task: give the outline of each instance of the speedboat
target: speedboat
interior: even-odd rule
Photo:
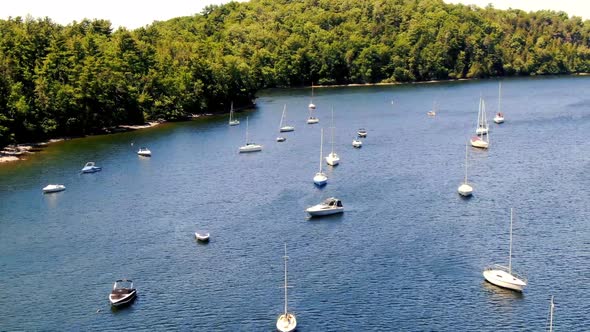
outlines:
[[[43,193],[51,193],[63,191],[67,188],[63,185],[59,184],[50,184],[48,185],[42,189],[43,191]]]
[[[284,137],[277,137],[276,140],[278,142],[282,142],[286,141],[286,138]]]
[[[83,173],[92,173],[100,171],[103,168],[95,166],[95,163],[93,162],[88,162],[83,168],[81,171]]]
[[[262,149],[262,145],[257,144],[253,143],[246,143],[246,145],[240,147],[239,150],[240,153],[253,152],[261,151]]]
[[[478,148],[487,149],[489,146],[489,142],[484,140],[484,139],[479,136],[473,136],[470,140],[471,145],[474,147]]]
[[[195,232],[195,236],[198,241],[203,242],[208,242],[209,240],[210,235],[207,231],[206,234],[204,231],[203,233]]]
[[[151,157],[151,151],[145,147],[141,147],[138,151],[137,154],[141,156],[147,157]]]
[[[504,118],[503,113],[499,112],[495,115],[495,116],[493,120],[495,123],[499,124],[504,122]]]
[[[330,197],[321,203],[308,208],[304,210],[312,216],[323,216],[341,213],[344,211],[342,203],[338,198]]]
[[[356,148],[361,148],[362,146],[362,141],[360,139],[354,138],[352,142],[352,146]]]
[[[126,279],[120,279],[115,282],[112,290],[109,296],[109,301],[113,307],[122,307],[131,303],[135,300],[137,292],[135,288],[133,288],[133,281]]]
[[[360,128],[357,132],[358,137],[364,138],[367,137],[367,130],[363,128]]]

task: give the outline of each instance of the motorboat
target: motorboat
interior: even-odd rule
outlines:
[[[327,164],[331,166],[335,166],[339,164],[340,159],[339,155],[335,152],[334,151],[334,134],[335,128],[333,124],[333,107],[332,109],[332,117],[331,138],[331,153],[326,157],[325,158]]]
[[[196,237],[197,241],[204,242],[208,242],[210,237],[210,234],[208,232],[204,232],[200,233],[199,232],[195,232],[195,239]]]
[[[357,133],[358,137],[363,138],[367,137],[367,130],[363,128],[359,128],[361,129],[358,129]]]
[[[313,206],[306,209],[305,211],[312,216],[323,216],[335,214],[344,212],[344,209],[342,203],[338,198],[330,197],[325,200],[319,204]]]
[[[286,137],[277,137],[276,140],[278,142],[282,142],[286,141]]]
[[[95,166],[95,163],[93,162],[87,162],[85,166],[82,168],[81,172],[84,173],[92,173],[100,171],[103,168]]]
[[[48,185],[42,189],[43,191],[43,193],[51,193],[63,191],[67,188],[63,185],[59,184],[50,184]]]
[[[262,149],[262,145],[261,145],[254,143],[249,142],[249,132],[248,125],[249,121],[247,116],[246,138],[246,142],[245,145],[240,147],[239,149],[239,153],[244,153],[261,151]]]
[[[293,286],[288,286],[287,279],[287,262],[288,258],[287,253],[286,242],[285,245],[284,266],[285,266],[284,273],[284,299],[285,297],[284,306],[284,312],[278,317],[276,325],[277,330],[281,332],[290,332],[296,330],[297,323],[296,316],[292,313],[288,312],[287,304],[288,294],[288,288]]]
[[[141,156],[147,157],[151,157],[151,151],[145,147],[141,147],[138,151],[137,154]]]
[[[321,135],[320,154],[319,171],[314,175],[313,182],[318,186],[323,186],[323,185],[327,184],[327,182],[328,178],[326,174],[322,172],[323,156],[323,127],[321,130]]]
[[[231,104],[230,112],[229,125],[232,126],[239,125],[240,123],[240,121],[236,119],[235,120],[233,106],[233,101]]]
[[[109,296],[109,301],[113,307],[122,307],[132,303],[135,300],[137,293],[136,289],[133,286],[133,281],[126,279],[120,279],[115,282],[112,290]]]
[[[510,218],[510,234],[509,257],[508,266],[496,264],[486,267],[483,273],[485,280],[497,286],[521,292],[527,284],[526,278],[513,271],[511,262],[512,250],[512,235],[513,213],[513,209],[511,209]]]
[[[280,123],[279,128],[279,132],[290,132],[295,130],[296,129],[292,126],[286,124],[286,105],[285,103],[284,107]]]
[[[458,192],[461,196],[468,197],[472,195],[473,189],[471,185],[467,182],[467,171],[468,151],[468,147],[466,143],[465,166],[465,175],[464,182],[459,186],[458,191]]]
[[[493,119],[493,120],[496,124],[500,124],[504,122],[504,116],[501,110],[501,82],[499,82],[499,86],[498,103],[498,111]]]
[[[354,138],[352,142],[352,146],[355,148],[361,148],[363,143],[362,142],[360,139],[356,138]]]

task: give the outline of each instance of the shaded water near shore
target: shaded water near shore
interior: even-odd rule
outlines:
[[[305,125],[310,89],[269,91],[259,95],[257,111],[238,113],[242,125],[229,128],[226,117],[215,117],[182,123],[166,124],[146,130],[58,142],[26,161],[0,167],[0,301],[0,330],[141,330],[270,331],[283,306],[283,242],[289,249],[290,308],[297,314],[299,331],[428,331],[542,330],[547,321],[550,295],[556,296],[555,327],[566,332],[589,330],[590,294],[590,200],[588,196],[590,156],[587,134],[590,130],[590,77],[504,80],[502,96],[506,123],[492,126],[490,151],[469,150],[469,178],[476,192],[470,200],[461,199],[456,191],[464,175],[464,145],[475,129],[479,95],[485,98],[490,120],[497,108],[497,80],[433,84],[316,89],[318,125]],[[484,283],[481,270],[489,263],[508,263],[509,207],[515,207],[513,267],[528,276],[529,286],[521,296]],[[330,127],[330,109],[334,106],[335,148],[342,158],[341,165],[326,169],[330,183],[320,190],[311,181],[318,168],[320,129]],[[134,278],[140,296],[130,308],[111,312],[106,300],[114,279]],[[308,221],[303,209],[330,196],[341,198],[346,210],[344,215]],[[249,116],[250,139],[265,146],[261,153],[237,154],[237,148],[245,143],[245,116]],[[287,122],[297,128],[284,143],[275,143],[283,105],[287,104]],[[353,149],[350,142],[360,126],[369,130],[362,149]],[[63,183],[67,191],[43,196],[41,188],[50,183]],[[104,171],[94,174],[78,174],[86,161],[95,161]],[[211,243],[204,245],[195,242],[193,232],[204,229],[211,233]],[[142,145],[152,149],[153,158],[140,158],[134,153]],[[438,116],[429,119],[426,115],[435,100],[439,106]],[[331,150],[327,134],[324,156]]]

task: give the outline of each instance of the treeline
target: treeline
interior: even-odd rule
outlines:
[[[247,104],[253,100],[257,90],[269,87],[329,84],[395,82],[497,76],[551,74],[590,72],[590,22],[561,12],[543,11],[528,13],[518,10],[501,10],[446,4],[439,0],[253,0],[248,2],[206,7],[201,14],[159,22],[131,31],[123,28],[113,31],[109,20],[85,20],[62,26],[48,19],[14,18],[0,21],[0,145],[57,136],[85,135],[121,124],[133,124],[161,118],[169,120],[181,119],[192,113],[227,111],[230,103]]]

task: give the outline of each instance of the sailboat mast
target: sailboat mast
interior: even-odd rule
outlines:
[[[513,217],[513,208],[511,208],[510,213],[510,235],[509,254],[509,264],[508,266],[509,272],[511,275],[511,266],[512,248],[512,235]]]
[[[553,299],[554,297],[552,295],[550,305],[550,317],[549,332],[553,332],[553,318],[554,304]]]
[[[286,104],[284,104],[284,108],[282,114],[279,128],[280,130],[283,126],[284,118],[285,118],[286,108]]]
[[[332,117],[332,124],[331,131],[332,129],[331,136],[331,153],[333,156],[334,152],[334,132],[335,128],[334,127],[333,117],[334,109],[332,105],[331,115]]]
[[[249,136],[248,138],[249,132],[249,117],[247,117],[246,135],[246,145],[247,145],[249,141]]]
[[[229,122],[231,123],[233,120],[233,101],[231,102],[230,111],[230,118]]]
[[[467,169],[468,153],[468,144],[466,144],[466,148],[465,161],[465,174],[464,183],[467,184]]]
[[[323,127],[321,130],[321,136],[320,153],[320,158],[319,163],[320,167],[319,171],[321,174],[322,170],[322,165],[323,147]]]
[[[288,286],[287,279],[287,258],[288,260],[287,251],[287,247],[285,242],[285,254],[284,258],[285,264],[285,273],[284,277],[285,283],[284,287],[285,293],[285,298],[284,309],[285,317],[287,314],[287,290]]]

